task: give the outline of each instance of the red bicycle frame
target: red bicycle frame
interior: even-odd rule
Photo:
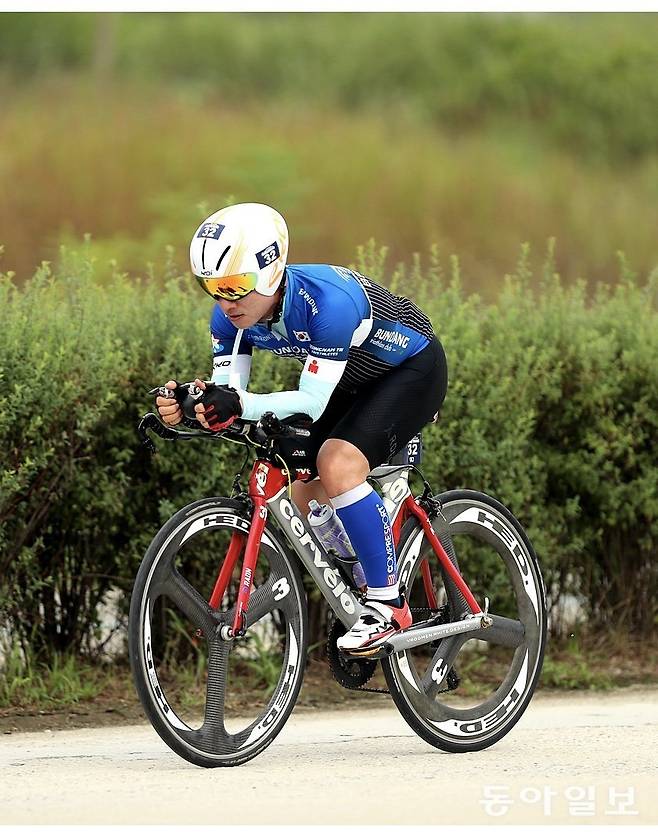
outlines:
[[[281,492],[288,482],[281,468],[265,460],[257,459],[253,466],[249,482],[249,496],[253,504],[253,512],[250,530],[247,538],[242,532],[234,531],[225,557],[209,601],[210,606],[214,609],[218,608],[225,593],[239,556],[244,551],[240,584],[232,628],[233,635],[239,635],[243,631],[262,535],[266,524],[268,513],[267,503]],[[411,517],[417,518],[443,569],[458,588],[474,614],[482,613],[481,609],[464,580],[445,551],[431,525],[428,514],[410,494],[400,506],[392,524],[394,542],[397,549],[403,523]],[[438,606],[428,559],[422,559],[421,570],[424,587],[429,607],[435,610]]]
[[[411,494],[406,499],[398,515],[400,518],[403,510],[407,519],[411,516],[415,516],[419,521],[428,540],[439,560],[443,568],[462,594],[473,614],[483,613],[481,609],[466,583],[441,544],[431,525],[428,515]],[[438,608],[428,560],[424,559],[421,565],[421,569],[424,585],[429,607],[433,609]]]

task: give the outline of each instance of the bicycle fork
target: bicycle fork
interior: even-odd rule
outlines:
[[[253,504],[253,512],[249,532],[245,542],[245,535],[237,531],[233,533],[229,547],[209,601],[210,606],[214,609],[218,608],[222,600],[238,559],[244,547],[244,554],[239,589],[232,626],[222,625],[221,635],[224,640],[244,636],[246,628],[246,612],[248,607],[258,556],[261,539],[266,525],[268,513],[267,501],[283,489],[287,481],[281,470],[262,460],[257,460],[254,464],[249,483],[249,495]]]

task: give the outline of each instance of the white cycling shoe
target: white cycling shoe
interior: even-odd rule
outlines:
[[[337,647],[345,654],[355,656],[368,656],[375,653],[390,636],[400,630],[411,626],[413,619],[406,599],[403,595],[403,606],[395,607],[381,601],[373,600],[367,600],[357,621],[351,629],[337,640]]]

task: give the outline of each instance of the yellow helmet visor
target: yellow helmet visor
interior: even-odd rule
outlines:
[[[252,292],[256,288],[258,277],[258,272],[247,272],[218,278],[196,277],[201,287],[210,295],[215,299],[220,298],[228,300],[236,300],[241,298]]]

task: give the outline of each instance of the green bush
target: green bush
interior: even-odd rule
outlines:
[[[495,305],[483,306],[476,297],[463,298],[456,263],[451,283],[445,287],[435,267],[418,274],[423,275],[421,299],[445,345],[449,363],[449,388],[441,424],[426,431],[432,453],[426,466],[436,485],[474,487],[499,497],[526,526],[546,570],[550,599],[569,593],[586,598],[590,617],[595,623],[651,630],[656,620],[658,507],[656,441],[658,434],[658,317],[658,268],[642,288],[620,254],[620,280],[617,286],[598,285],[589,298],[583,280],[565,288],[553,268],[553,241],[541,276],[537,282],[528,268],[529,254],[525,246],[515,273],[505,277],[505,287]]]
[[[589,296],[583,281],[565,288],[552,267],[552,246],[542,276],[536,281],[529,272],[527,247],[495,305],[463,293],[456,258],[446,278],[436,251],[426,265],[398,266],[387,284],[415,298],[429,314],[447,350],[450,386],[439,424],[426,429],[425,473],[437,490],[469,486],[498,496],[525,525],[537,549],[553,600],[569,591],[582,597],[593,623],[651,632],[656,618],[658,510],[656,448],[658,433],[658,269],[642,287],[622,260],[620,283],[614,288],[599,285]],[[161,524],[176,509],[196,498],[227,493],[243,456],[238,448],[160,443],[158,455],[151,460],[138,445],[134,426],[151,404],[146,390],[172,376],[184,381],[209,372],[208,302],[184,276],[129,278],[112,265],[112,278],[100,283],[89,255],[64,252],[56,269],[44,264],[20,290],[8,274],[0,277],[3,326],[0,336],[0,444],[4,453],[0,475],[0,624],[8,622],[15,639],[41,653],[88,650],[97,631],[96,608],[113,586],[129,592],[142,552]],[[299,366],[260,352],[254,364],[251,389],[264,392],[294,387]],[[372,245],[360,251],[357,266],[374,279],[386,280],[385,252]]]
[[[96,607],[113,585],[129,590],[139,558],[154,532],[176,506],[225,485],[224,475],[230,452],[201,450],[201,446],[163,448],[159,456],[150,460],[137,445],[136,420],[151,405],[147,390],[175,374],[185,381],[209,370],[208,305],[183,289],[181,280],[173,277],[162,282],[131,280],[117,272],[105,286],[93,282],[93,262],[65,251],[55,273],[46,263],[20,292],[6,275],[0,281],[0,300],[6,313],[2,329],[0,437],[5,454],[0,479],[0,545],[1,609],[16,631],[38,651],[86,647],[95,627]]]

